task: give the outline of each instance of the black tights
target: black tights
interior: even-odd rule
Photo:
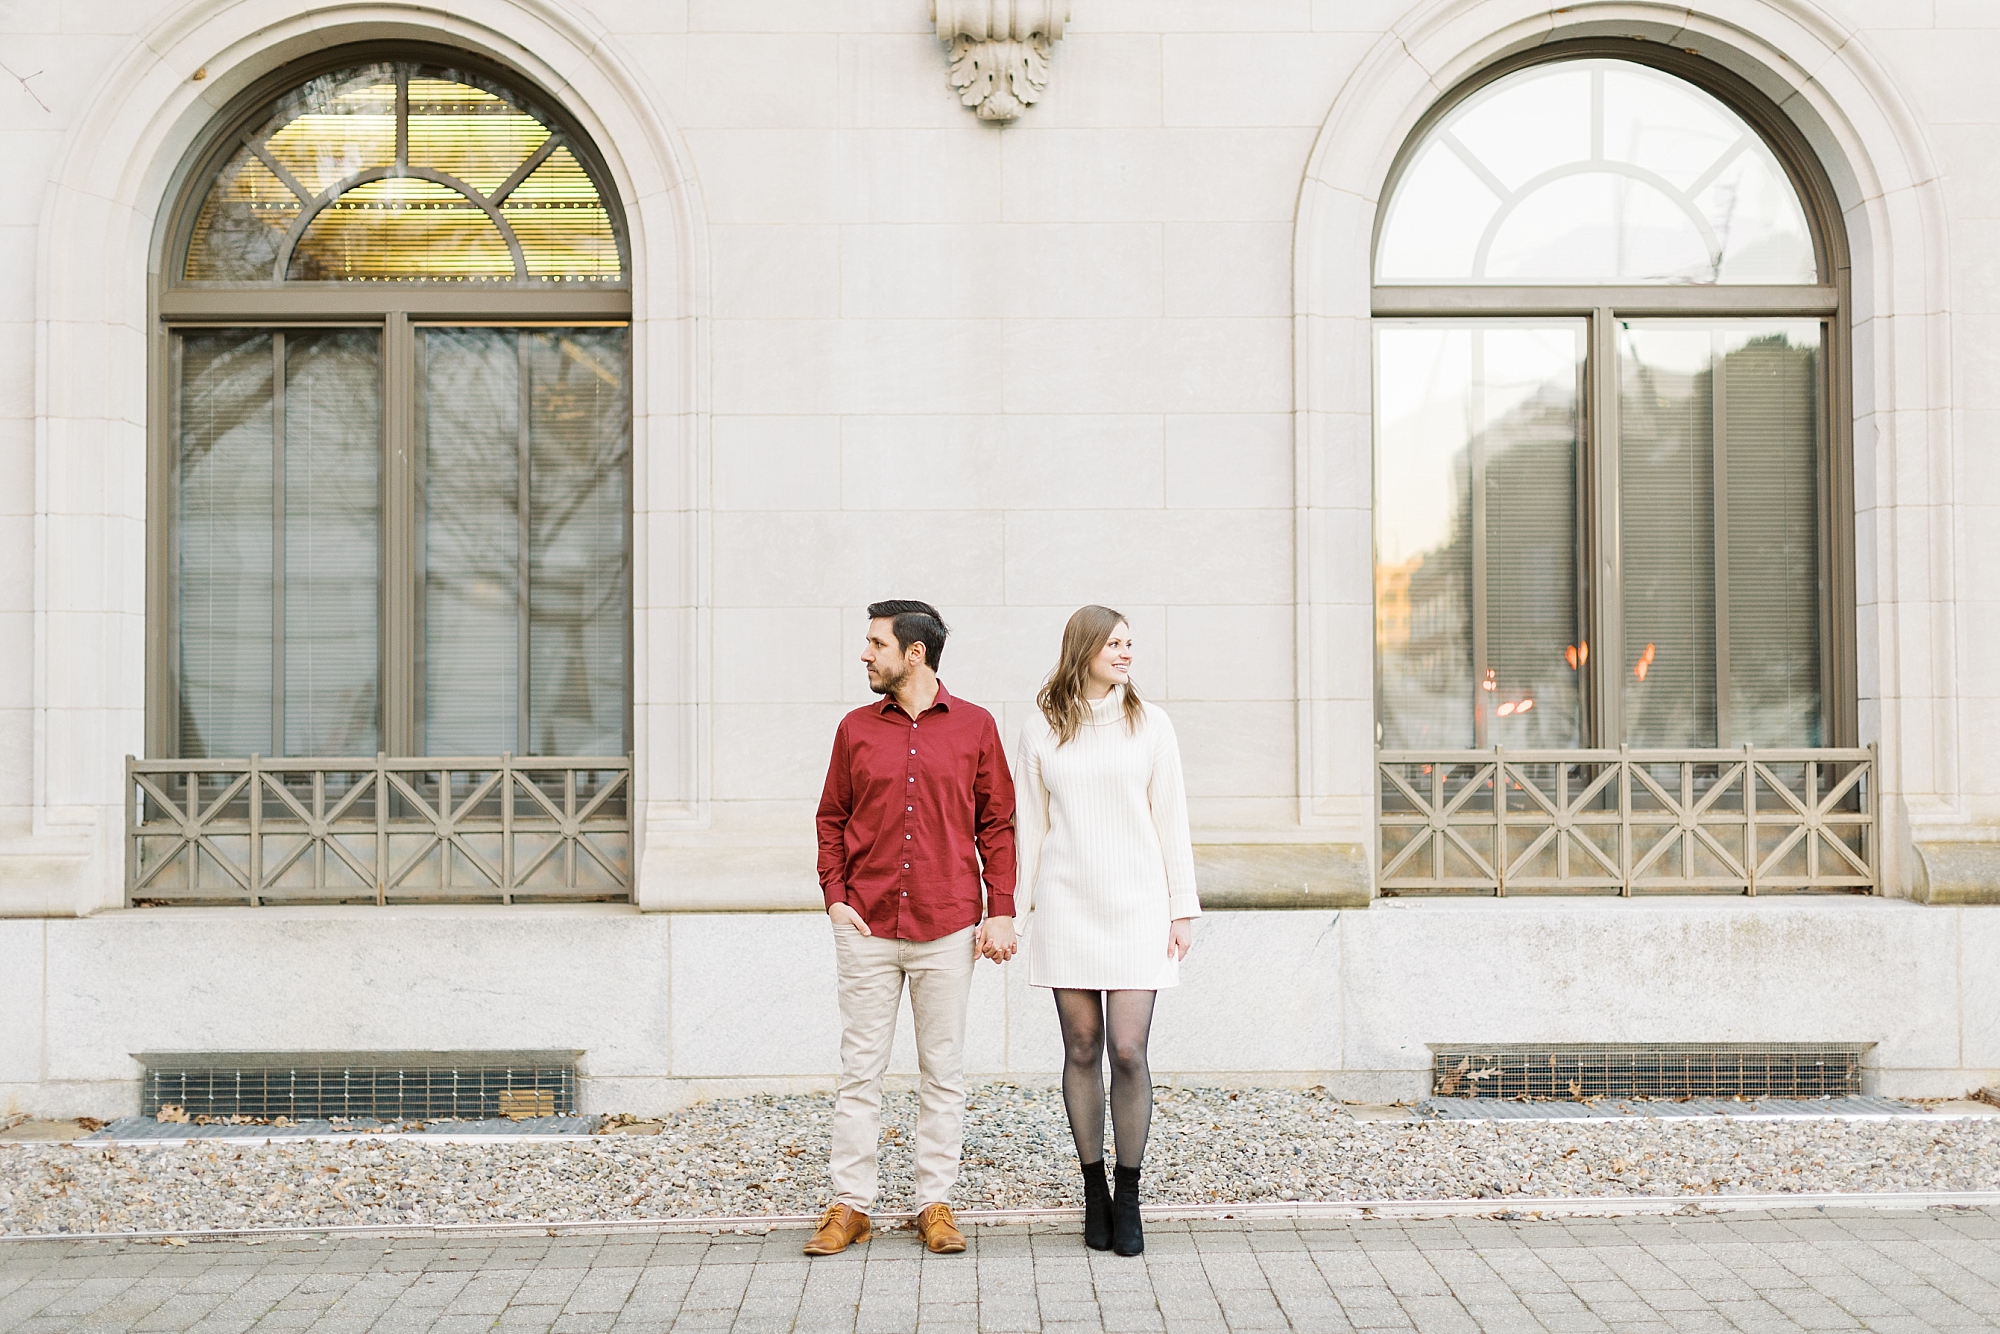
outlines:
[[[1066,1051],[1063,1085],[1064,1101],[1080,1161],[1090,1163],[1102,1161],[1106,1096],[1103,1072],[1108,1027],[1111,1075],[1110,1099],[1117,1163],[1122,1168],[1139,1168],[1145,1150],[1152,1110],[1152,1089],[1146,1048],[1156,992],[1148,990],[1053,990]]]

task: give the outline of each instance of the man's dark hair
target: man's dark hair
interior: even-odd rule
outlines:
[[[910,644],[921,642],[925,648],[925,663],[934,671],[939,669],[949,629],[935,607],[925,602],[913,600],[887,600],[871,604],[867,609],[869,619],[887,618],[892,620],[892,629],[901,652],[907,654]]]

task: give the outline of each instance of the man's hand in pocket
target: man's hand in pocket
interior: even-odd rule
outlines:
[[[864,936],[872,936],[872,932],[861,915],[845,902],[837,902],[828,908],[828,916],[835,925],[847,925],[852,927]]]

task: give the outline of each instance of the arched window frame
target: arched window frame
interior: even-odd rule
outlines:
[[[412,369],[417,329],[429,322],[523,326],[630,324],[632,314],[633,259],[621,201],[591,137],[528,76],[456,48],[418,42],[371,42],[342,46],[282,67],[247,87],[215,118],[173,179],[148,278],[148,427],[145,746],[148,757],[173,757],[176,748],[175,585],[172,473],[175,444],[172,348],[176,332],[253,326],[265,329],[367,327],[380,333],[383,526],[379,635],[382,747],[388,755],[414,755],[420,733],[415,566],[418,542],[410,500],[416,489]],[[345,67],[392,62],[454,69],[509,90],[523,108],[550,125],[595,181],[619,245],[623,280],[613,283],[276,281],[239,284],[184,282],[183,264],[208,184],[280,97],[312,79]],[[628,615],[625,651],[628,740],[632,731],[632,630]],[[384,174],[377,170],[344,181],[343,190]],[[295,242],[314,210],[307,209],[293,229]],[[420,169],[390,173],[434,177]]]
[[[1588,573],[1588,619],[1602,644],[1622,643],[1616,419],[1618,397],[1616,323],[1621,318],[1690,316],[1816,319],[1825,322],[1824,395],[1827,410],[1820,437],[1819,535],[1822,710],[1826,745],[1848,747],[1858,745],[1854,528],[1851,265],[1835,192],[1812,148],[1796,125],[1749,82],[1708,60],[1651,41],[1581,39],[1549,43],[1495,62],[1449,91],[1414,126],[1388,173],[1370,244],[1372,314],[1379,320],[1436,317],[1583,317],[1588,325],[1584,422],[1584,496],[1580,564]],[[1536,66],[1585,59],[1621,60],[1659,70],[1708,92],[1744,119],[1774,153],[1799,198],[1810,230],[1819,282],[1794,285],[1428,285],[1379,283],[1373,278],[1390,200],[1435,126],[1471,97],[1508,75]],[[1620,733],[1620,654],[1601,651],[1590,660],[1585,720],[1588,745],[1615,745]]]

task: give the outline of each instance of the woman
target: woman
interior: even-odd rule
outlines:
[[[1175,733],[1164,712],[1142,701],[1129,679],[1134,643],[1124,616],[1096,604],[1078,609],[1065,627],[1059,661],[1043,686],[1014,757],[1018,862],[1017,915],[1025,928],[1030,985],[1052,988],[1065,1045],[1064,1100],[1084,1179],[1086,1246],[1130,1256],[1144,1250],[1138,1183],[1153,1107],[1147,1044],[1156,991],[1177,984],[1178,964],[1191,945],[1191,919],[1199,915],[1184,789]],[[1107,1188],[1103,1150],[1105,1095],[1102,1073],[1107,1031],[1111,1060],[1110,1098],[1116,1155],[1116,1199]]]

